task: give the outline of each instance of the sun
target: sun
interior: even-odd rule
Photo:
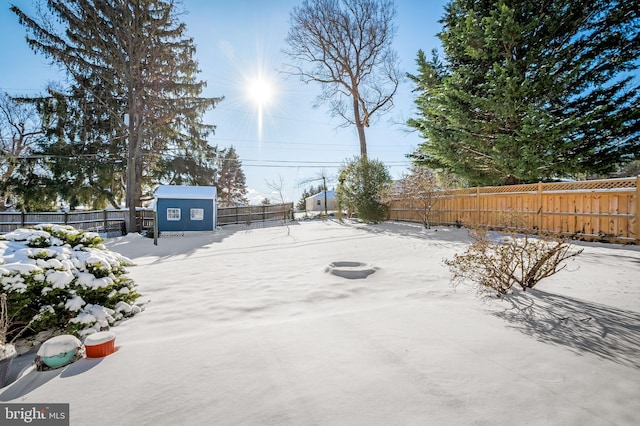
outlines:
[[[248,82],[247,90],[249,97],[260,107],[264,106],[268,104],[272,101],[274,93],[273,85],[268,81],[263,78],[259,77],[252,80]]]
[[[261,73],[258,76],[251,79],[247,79],[245,85],[246,94],[251,101],[255,104],[257,111],[258,141],[261,142],[263,130],[263,116],[266,110],[271,107],[274,101],[275,93],[275,86],[270,80],[263,77]]]

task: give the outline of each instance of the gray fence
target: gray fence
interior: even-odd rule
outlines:
[[[127,210],[96,210],[92,211],[52,212],[0,212],[0,234],[7,233],[19,228],[23,228],[44,223],[70,225],[77,229],[105,233],[109,236],[122,235],[126,230],[126,222]],[[292,219],[293,203],[272,205],[230,207],[218,208],[217,213],[217,225],[242,224]],[[145,231],[154,229],[154,211],[149,209],[138,209],[136,216],[137,220],[136,228]]]
[[[251,224],[256,222],[279,221],[285,221],[292,220],[293,210],[293,203],[287,203],[283,204],[248,206],[221,207],[217,209],[217,222],[218,226],[232,224]]]
[[[116,210],[96,210],[94,211],[52,212],[0,212],[0,233],[7,233],[19,228],[30,227],[37,224],[45,223],[70,225],[77,229],[109,233],[123,233],[125,229],[125,216],[128,211]]]

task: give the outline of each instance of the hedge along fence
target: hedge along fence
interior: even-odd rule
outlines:
[[[493,187],[480,187],[438,192],[429,218],[433,225],[485,226],[497,229],[509,228],[527,232],[574,236],[580,239],[636,244],[640,244],[640,177],[630,178],[554,183],[546,183]],[[419,214],[409,200],[394,200],[389,207],[390,220],[421,221]]]

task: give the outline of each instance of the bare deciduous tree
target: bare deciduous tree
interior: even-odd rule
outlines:
[[[0,177],[4,183],[12,176],[20,158],[28,154],[43,134],[40,118],[32,104],[25,103],[12,99],[7,93],[1,93],[0,98],[0,156],[2,160],[0,164]],[[10,190],[2,185],[0,189],[2,196],[0,200],[0,210],[5,210],[7,198],[12,198]]]
[[[366,140],[364,128],[369,126],[371,116],[375,113],[383,113],[393,106],[392,99],[396,92],[400,78],[397,55],[391,46],[395,31],[393,21],[396,14],[395,3],[391,0],[305,0],[300,7],[295,7],[291,15],[291,25],[286,40],[288,47],[285,51],[293,63],[286,72],[298,76],[305,82],[318,82],[323,86],[319,102],[330,102],[331,115],[343,117],[346,125],[356,125],[362,157],[367,155]]]

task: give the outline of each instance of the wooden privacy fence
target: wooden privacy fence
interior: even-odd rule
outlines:
[[[493,187],[482,187],[443,191],[435,197],[429,218],[431,223],[441,225],[486,226],[498,229],[514,229],[527,232],[574,236],[581,239],[640,244],[640,176],[633,178],[534,184]],[[394,200],[390,206],[390,220],[421,221],[419,212],[409,200]]]
[[[122,234],[125,230],[127,210],[97,210],[95,211],[51,212],[0,212],[0,234],[10,232],[16,229],[43,223],[70,225],[78,229],[100,232],[104,232],[109,236]],[[293,203],[271,205],[228,207],[217,209],[217,225],[240,224],[292,219]],[[154,229],[154,211],[149,209],[139,209],[136,214],[137,220],[137,229],[144,231]]]

